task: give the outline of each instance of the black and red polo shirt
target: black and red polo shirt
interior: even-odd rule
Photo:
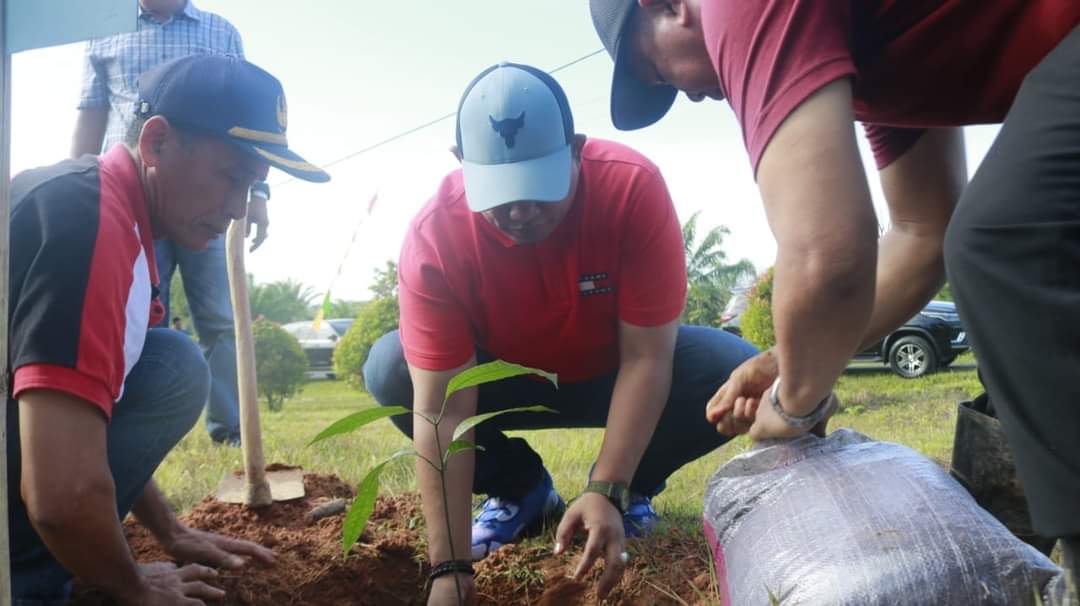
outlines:
[[[113,404],[122,397],[125,379],[141,354],[148,328],[163,319],[164,309],[157,299],[157,275],[150,221],[135,161],[125,147],[119,145],[100,157],[89,156],[19,173],[12,182],[9,330],[9,370],[13,373],[10,397],[16,400],[23,390],[41,388],[62,391],[95,404],[110,418]]]

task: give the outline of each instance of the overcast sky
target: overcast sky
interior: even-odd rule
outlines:
[[[272,72],[283,82],[288,97],[290,146],[316,164],[325,165],[455,110],[463,88],[483,68],[506,59],[551,70],[601,48],[584,0],[472,0],[465,2],[422,0],[408,3],[343,0],[194,0],[197,7],[226,16],[242,34],[248,59]],[[333,291],[334,298],[367,298],[372,269],[397,255],[408,221],[433,193],[440,179],[457,165],[447,149],[453,142],[454,120],[448,119],[395,142],[333,165],[329,185],[289,181],[283,173],[271,171],[270,238],[247,262],[257,282],[294,278],[322,293],[328,287],[369,198],[378,190],[379,202],[361,227],[358,240]],[[665,176],[682,220],[702,209],[702,226],[725,225],[733,231],[725,248],[732,259],[748,258],[761,269],[771,264],[776,252],[733,114],[724,102],[694,104],[681,97],[669,115],[654,127],[631,133],[616,132],[609,122],[607,101],[612,61],[603,52],[555,75],[569,96],[578,132],[627,143],[655,161]],[[19,53],[13,59],[12,172],[57,161],[68,154],[81,78],[83,43]],[[997,127],[967,128],[969,169],[973,171],[995,135]],[[873,162],[861,142],[880,219],[885,218]]]

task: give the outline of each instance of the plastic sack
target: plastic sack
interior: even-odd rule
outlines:
[[[902,445],[874,441],[852,430],[840,429],[823,439],[808,434],[792,440],[766,442],[724,464],[708,482],[705,495],[705,531],[713,552],[723,604],[737,606],[998,606],[1036,605],[1036,593],[1047,604],[1058,604],[1065,588],[1062,570],[1044,555],[1018,539],[973,500],[958,482],[931,460]]]

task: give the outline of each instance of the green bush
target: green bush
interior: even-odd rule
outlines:
[[[263,319],[253,323],[254,344],[256,360],[257,384],[258,395],[265,398],[270,411],[280,411],[285,401],[300,391],[306,379],[307,359],[296,338],[271,321]]]
[[[365,305],[358,314],[354,323],[335,349],[333,356],[334,371],[337,377],[345,380],[348,385],[358,389],[363,389],[362,367],[374,342],[388,332],[397,328],[399,319],[399,309],[397,296],[377,298]]]
[[[771,267],[755,284],[748,296],[748,305],[740,320],[740,329],[744,338],[763,350],[774,346],[776,342],[773,324],[771,304],[773,285],[773,271]]]

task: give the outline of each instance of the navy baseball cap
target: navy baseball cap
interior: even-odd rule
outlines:
[[[462,156],[465,189],[469,208],[477,212],[515,201],[559,202],[569,193],[572,168],[572,145],[575,134],[572,115],[564,91],[548,73],[531,66],[505,62],[487,68],[468,85],[459,104],[456,129],[456,142]]]
[[[289,149],[286,136],[287,108],[282,85],[275,77],[255,65],[236,57],[225,55],[197,54],[167,62],[141,75],[139,79],[139,101],[137,112],[141,118],[160,115],[179,127],[221,137],[251,153],[260,159],[299,179],[316,182],[324,182],[330,179],[328,174]]]
[[[620,130],[635,130],[654,124],[665,115],[673,104],[678,93],[677,89],[669,85],[653,85],[640,81],[631,69],[628,55],[632,46],[626,41],[626,34],[638,4],[636,0],[590,0],[590,8],[594,26],[605,48],[615,63],[610,96],[610,113],[613,124]]]

